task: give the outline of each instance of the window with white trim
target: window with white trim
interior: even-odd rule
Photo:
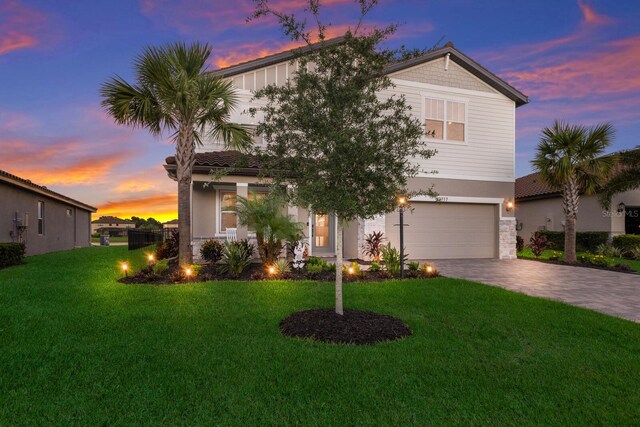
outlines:
[[[219,190],[220,216],[220,221],[219,232],[225,232],[227,228],[236,228],[237,224],[235,207],[236,201],[236,192],[228,190]]]
[[[436,140],[446,141],[465,142],[466,114],[466,104],[462,102],[453,101],[424,97],[425,127],[425,135]]]
[[[236,201],[236,192],[232,190],[219,190],[220,221],[219,232],[224,233],[227,228],[237,228],[237,214],[235,209]],[[251,191],[248,195],[248,200],[262,199],[266,197],[268,193],[264,191]],[[249,226],[247,231],[255,233],[255,228],[250,226]]]

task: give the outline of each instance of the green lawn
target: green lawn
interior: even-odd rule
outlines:
[[[636,272],[640,272],[640,261],[624,259],[622,258],[611,258],[613,264],[624,264],[629,266],[631,270]],[[520,258],[531,259],[536,259],[530,248],[526,247],[523,251],[518,252],[517,256]],[[563,251],[556,251],[548,249],[544,251],[539,258],[543,260],[549,260],[549,257],[555,252],[559,254],[562,260],[563,255]]]
[[[128,237],[126,236],[113,236],[115,237],[110,237],[109,239],[111,243],[124,243],[128,242]],[[91,240],[92,243],[100,243],[100,238],[98,237],[92,237]]]
[[[373,346],[339,346],[288,339],[278,334],[278,322],[295,310],[333,305],[333,285],[309,282],[207,283],[173,286],[138,286],[117,284],[117,262],[131,256],[124,247],[82,249],[29,258],[26,265],[0,270],[0,425],[31,424],[80,425],[181,424],[283,425],[426,424],[574,425],[633,424],[640,420],[640,325],[582,309],[469,282],[447,279],[345,285],[345,306],[387,313],[400,317],[412,327],[415,335],[405,340]]]

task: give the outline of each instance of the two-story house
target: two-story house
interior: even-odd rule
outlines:
[[[113,236],[123,236],[127,235],[127,230],[131,228],[135,228],[135,224],[133,221],[119,218],[114,216],[100,216],[99,218],[91,222],[91,230],[92,234],[99,233],[107,233]]]
[[[432,184],[439,195],[439,202],[424,196],[410,200],[412,209],[405,214],[405,248],[411,259],[477,258],[515,258],[516,223],[513,214],[515,170],[515,109],[529,102],[526,96],[449,44],[416,58],[388,66],[387,73],[395,85],[392,91],[405,96],[416,118],[425,124],[425,129],[435,130],[435,137],[424,135],[424,145],[437,150],[437,155],[427,160],[416,159],[425,171],[438,171],[436,175],[426,172],[410,180],[409,191],[429,188]],[[197,150],[192,187],[192,231],[194,254],[198,255],[200,242],[212,238],[224,238],[227,228],[236,228],[238,238],[251,237],[250,231],[237,224],[236,214],[232,209],[236,195],[246,196],[266,191],[266,186],[259,180],[259,164],[251,161],[212,184],[209,172],[235,166],[238,153],[225,151],[219,142],[211,141]],[[220,76],[231,81],[240,98],[240,105],[232,118],[235,122],[256,125],[261,116],[252,117],[245,112],[252,106],[260,106],[259,101],[251,101],[254,91],[271,84],[282,85],[293,75],[298,65],[292,50],[214,71]],[[335,254],[336,219],[333,215],[306,211],[302,208],[290,206],[287,211],[304,224],[311,254],[331,256]],[[398,212],[371,219],[354,221],[346,225],[344,233],[344,258],[362,257],[361,250],[366,234],[381,230],[396,248],[399,244]],[[165,165],[170,177],[175,178],[176,163],[174,157],[168,157]]]

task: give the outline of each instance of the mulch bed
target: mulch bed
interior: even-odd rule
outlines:
[[[289,337],[310,339],[317,341],[331,343],[365,345],[373,344],[405,338],[413,334],[411,329],[399,319],[391,316],[367,311],[353,310],[344,310],[344,316],[337,315],[334,309],[314,309],[294,313],[281,321],[279,328],[282,334]]]

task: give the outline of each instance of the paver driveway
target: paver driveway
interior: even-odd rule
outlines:
[[[534,296],[544,297],[591,309],[635,321],[640,323],[640,275],[635,275],[581,267],[564,266],[526,260],[436,260],[435,264],[444,276],[466,279],[500,287]]]

